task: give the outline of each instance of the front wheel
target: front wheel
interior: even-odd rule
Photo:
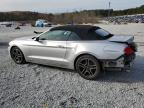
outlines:
[[[80,57],[79,57],[76,62],[75,66],[76,70],[80,75],[82,77],[88,80],[93,80],[97,78],[100,72],[100,65],[97,59],[94,57],[90,55],[85,55]]]
[[[23,54],[21,50],[17,47],[13,47],[10,52],[11,58],[13,59],[15,63],[20,64],[24,64],[26,62]]]

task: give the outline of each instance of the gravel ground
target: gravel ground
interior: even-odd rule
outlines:
[[[14,28],[6,28],[0,27],[0,108],[143,108],[144,106],[144,56],[144,24],[129,24],[127,25],[98,25],[115,34],[135,35],[135,40],[138,44],[139,47],[136,59],[130,73],[122,72],[114,72],[116,71],[107,72],[100,77],[100,78],[95,81],[89,81],[82,78],[76,73],[74,71],[65,69],[57,68],[46,66],[34,64],[31,63],[23,65],[18,65],[13,62],[8,55],[7,49],[8,45],[7,43],[11,40],[16,37],[33,35],[33,30],[45,30],[49,28],[40,28],[22,27],[22,29],[18,31],[14,30]]]

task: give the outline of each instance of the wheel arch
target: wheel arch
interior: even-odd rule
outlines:
[[[21,50],[19,47],[15,45],[14,45],[10,47],[10,53],[11,51],[14,47],[15,47],[19,48]]]
[[[24,57],[25,61],[26,61],[25,55],[22,49],[16,45],[14,45],[10,47],[9,51],[10,57],[11,55],[11,50],[16,47],[20,49]]]
[[[101,62],[94,54],[90,53],[84,53],[80,54],[75,57],[73,65],[74,65],[74,69],[76,68],[75,64],[76,66],[76,61],[77,61],[79,57],[86,55],[88,55],[93,56],[97,61],[98,59],[98,61],[101,67],[101,64],[102,66]]]

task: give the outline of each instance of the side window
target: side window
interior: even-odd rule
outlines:
[[[88,30],[88,37],[87,35],[86,40],[98,40],[99,39],[99,35],[97,34],[96,33],[94,30],[90,30],[89,32]]]
[[[56,31],[50,31],[43,33],[45,34],[40,35],[39,39],[42,40],[48,40],[61,41],[66,41],[68,38],[70,34],[70,32],[66,31],[58,30],[54,30]]]
[[[71,33],[69,37],[68,41],[75,41],[82,40],[80,38],[76,33],[72,32]]]

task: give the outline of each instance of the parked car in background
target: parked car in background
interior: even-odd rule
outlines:
[[[15,23],[13,22],[1,22],[0,25],[5,25],[5,27],[10,27]]]
[[[104,18],[104,20],[109,21],[111,23],[115,22],[114,23],[114,24],[118,22],[120,22],[117,24],[126,23],[144,23],[144,14],[137,14],[135,15],[130,15],[118,16],[108,17]]]
[[[101,28],[96,26],[84,25],[70,25],[66,26],[63,26],[55,27],[43,33],[36,37],[27,37],[19,38],[14,40],[9,43],[9,52],[11,56],[11,57],[17,64],[21,64],[27,62],[31,62],[41,64],[65,68],[76,70],[83,78],[90,80],[95,79],[99,74],[99,73],[108,68],[112,68],[125,69],[130,68],[130,66],[135,57],[136,47],[133,36],[116,36]]]
[[[38,19],[35,24],[36,27],[51,27],[53,25],[51,23],[46,20],[40,19]]]

